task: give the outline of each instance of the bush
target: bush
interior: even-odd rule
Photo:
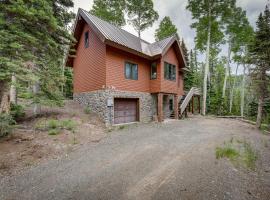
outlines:
[[[90,106],[87,106],[87,108],[86,106],[84,110],[85,114],[90,114],[91,112]]]
[[[16,104],[18,105],[14,104],[11,104],[11,111],[10,113],[14,120],[15,119],[16,121],[22,119],[25,115],[24,107],[20,105]]]
[[[49,135],[56,135],[60,134],[60,129],[56,129],[58,128],[54,129],[50,129],[48,132]]]
[[[13,130],[15,122],[12,117],[11,115],[5,114],[0,114],[0,137],[3,137],[7,135]]]
[[[62,123],[62,128],[66,129],[70,131],[74,131],[74,129],[75,129],[77,125],[76,122],[69,119],[67,120],[63,120]]]
[[[48,121],[47,126],[49,129],[55,129],[61,127],[61,125],[60,121],[52,119]]]

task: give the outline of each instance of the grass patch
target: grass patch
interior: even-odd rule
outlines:
[[[226,158],[224,157],[231,159],[229,160],[234,160],[239,156],[239,152],[235,149],[233,147],[227,146],[228,147],[220,148],[222,147],[217,147],[216,150],[216,157],[217,159],[224,158]]]
[[[60,134],[60,129],[51,129],[48,131],[48,135],[56,135]]]
[[[256,166],[256,162],[258,158],[258,154],[257,153],[252,147],[250,143],[245,140],[244,141],[231,139],[230,141],[226,142],[224,142],[224,147],[217,147],[216,150],[216,159],[227,158],[234,164],[240,165],[252,170],[255,170]]]
[[[46,131],[48,131],[48,134],[51,135],[57,135],[59,134],[61,130],[68,130],[72,132],[72,133],[76,133],[75,132],[77,125],[78,124],[74,121],[69,119],[59,120],[54,119],[50,119],[48,120],[41,120],[36,123],[35,128],[39,130]]]
[[[126,126],[122,125],[120,127],[119,125],[119,130],[122,130],[126,128],[124,127]]]
[[[245,142],[244,145],[244,151],[242,156],[244,164],[245,164],[247,168],[249,168],[253,170],[255,170],[256,166],[256,161],[258,157],[256,152],[255,151],[252,147],[250,143]]]

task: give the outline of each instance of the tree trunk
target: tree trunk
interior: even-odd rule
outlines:
[[[12,80],[10,90],[10,101],[11,103],[16,105],[17,103],[17,98],[16,83],[16,77],[14,73],[12,76]]]
[[[244,117],[244,111],[245,95],[245,85],[246,75],[245,71],[246,73],[246,67],[244,62],[243,66],[244,70],[243,68],[243,77],[242,82],[241,97],[241,105],[240,103],[241,107],[241,117]]]
[[[8,84],[4,81],[0,81],[0,113],[9,113],[10,111],[10,105],[8,88]]]
[[[223,87],[222,98],[226,97],[225,96],[227,84],[227,80],[229,76],[230,66],[231,49],[231,41],[230,39],[228,46],[228,51],[227,62],[225,75]]]
[[[41,107],[39,103],[38,102],[34,102],[34,105],[33,112],[35,116],[39,115],[41,111]],[[39,82],[37,81],[33,86],[33,94],[36,95],[38,94],[40,87],[39,89],[40,85],[39,87]]]
[[[235,76],[236,76],[234,79],[233,85],[230,93],[230,104],[229,108],[230,114],[232,112],[232,108],[234,96],[234,91],[237,77],[238,71],[239,63],[237,63],[236,72]]]
[[[206,54],[206,60],[204,74],[203,91],[203,100],[202,111],[202,115],[206,115],[206,109],[207,93],[207,83],[209,71],[209,65],[210,49],[211,32],[211,23],[209,20],[208,29],[207,45]],[[210,15],[210,8],[209,10],[209,17]]]
[[[257,116],[256,127],[259,128],[261,127],[262,119],[263,104],[264,97],[262,96],[264,95],[260,95],[258,103],[258,111]]]

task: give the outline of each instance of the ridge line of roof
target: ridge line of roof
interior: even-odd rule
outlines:
[[[149,42],[141,38],[140,38],[137,36],[127,31],[122,28],[118,27],[115,25],[111,23],[109,23],[109,22],[98,17],[85,10],[81,8],[78,9],[81,10],[85,13],[92,16],[97,18],[102,21],[110,25],[115,27],[116,28],[129,34],[133,36],[134,37],[135,37],[148,44],[153,44]]]

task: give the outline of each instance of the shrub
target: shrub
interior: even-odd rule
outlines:
[[[60,129],[54,128],[56,129],[50,129],[48,132],[49,135],[56,135],[60,134]]]
[[[86,114],[90,114],[91,112],[90,106],[86,106],[88,107],[85,107],[84,112]]]
[[[47,125],[48,129],[55,129],[61,127],[61,125],[60,121],[54,119],[50,119],[49,121],[48,119]]]
[[[250,143],[246,142],[245,141],[244,145],[243,162],[245,163],[246,167],[251,168],[249,169],[255,170],[256,165],[256,161],[258,157],[256,152],[255,151],[252,147]]]
[[[0,137],[3,137],[7,135],[13,130],[15,122],[12,117],[11,115],[5,114],[0,114]]]
[[[69,119],[67,120],[63,120],[62,123],[62,128],[72,131],[76,128],[77,124],[76,122]]]
[[[25,115],[24,107],[20,105],[16,104],[11,104],[11,111],[10,113],[14,120],[15,119],[16,121],[22,119]]]

